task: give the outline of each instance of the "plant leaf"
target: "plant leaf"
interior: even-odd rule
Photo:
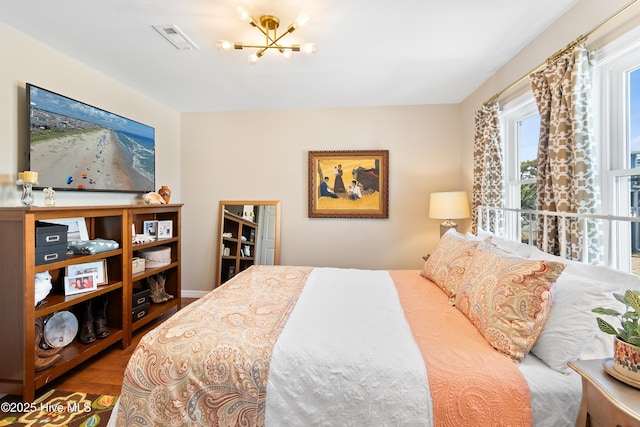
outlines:
[[[633,337],[629,337],[629,339],[628,343],[633,345],[640,346],[640,336],[631,336]]]
[[[610,324],[601,318],[598,317],[597,319],[596,317],[597,323],[601,331],[611,335],[617,335],[618,333],[614,327]]]
[[[640,291],[635,291],[627,290],[624,297],[624,303],[629,306],[635,310],[635,312],[640,313]]]
[[[603,315],[619,316],[622,314],[617,311],[613,309],[610,309],[599,307],[597,308],[592,309],[592,312]]]
[[[629,342],[629,337],[625,330],[623,329],[619,329],[617,335],[621,340],[625,342]]]
[[[616,299],[617,300],[622,303],[626,305],[625,301],[624,300],[624,295],[616,293],[613,293],[613,295]]]

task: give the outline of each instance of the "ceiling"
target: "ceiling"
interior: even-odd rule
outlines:
[[[297,53],[288,61],[271,50],[253,66],[246,61],[252,50],[221,52],[215,47],[218,39],[255,44],[264,43],[264,36],[237,16],[235,9],[240,0],[21,0],[1,2],[0,17],[6,24],[180,112],[316,108],[459,103],[579,0],[276,0],[247,0],[242,2],[256,19],[265,14],[278,15],[283,30],[303,10],[310,15],[310,23],[282,39],[283,44],[315,42],[319,50],[313,55]],[[178,50],[151,27],[173,23],[198,46],[196,50]]]

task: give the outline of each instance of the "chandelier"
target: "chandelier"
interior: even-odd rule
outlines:
[[[272,15],[263,15],[257,20],[253,17],[243,5],[239,5],[236,10],[241,19],[242,19],[263,33],[265,37],[265,41],[264,45],[251,45],[240,42],[231,42],[224,40],[219,40],[216,45],[220,51],[241,50],[245,48],[253,48],[258,49],[255,53],[251,54],[248,59],[250,64],[255,64],[264,54],[268,49],[274,49],[280,52],[288,60],[293,52],[302,52],[310,54],[317,52],[315,43],[283,45],[279,41],[286,35],[291,33],[308,22],[309,16],[305,13],[299,14],[295,21],[288,26],[285,32],[279,35],[277,34],[277,30],[280,24],[279,18]]]

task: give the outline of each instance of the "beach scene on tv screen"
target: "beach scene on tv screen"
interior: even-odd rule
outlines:
[[[30,156],[29,169],[39,173],[39,187],[52,187],[56,189],[64,189],[104,191],[134,191],[143,192],[154,191],[155,159],[154,148],[154,128],[140,123],[34,86],[29,86],[30,140]]]

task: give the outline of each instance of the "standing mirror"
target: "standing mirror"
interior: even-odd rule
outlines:
[[[250,200],[220,200],[218,252],[216,275],[216,287],[224,283],[240,272],[248,268],[252,265],[278,265],[280,253],[280,201]]]

